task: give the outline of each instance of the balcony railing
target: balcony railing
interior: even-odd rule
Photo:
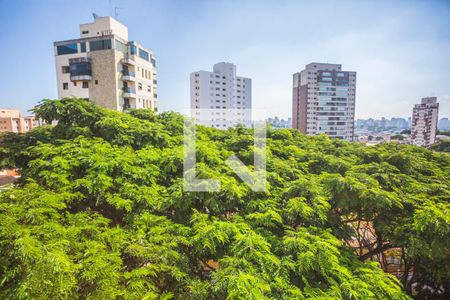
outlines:
[[[131,109],[135,109],[136,107],[136,105],[134,104],[123,104],[123,110]]]
[[[123,59],[122,57],[122,63],[130,65],[135,65],[135,61],[132,59],[131,59],[129,55],[125,55]]]
[[[124,93],[135,94],[136,92],[135,88],[133,87],[123,87],[123,91]]]
[[[135,77],[135,73],[134,71],[126,70],[122,70],[122,75],[131,77]]]

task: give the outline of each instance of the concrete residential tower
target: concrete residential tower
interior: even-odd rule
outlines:
[[[250,125],[251,119],[250,110],[252,106],[251,89],[251,79],[236,76],[236,66],[230,63],[221,62],[213,65],[213,72],[203,71],[194,72],[190,74],[191,108],[198,123],[208,126],[225,129],[238,123]]]
[[[423,146],[429,146],[435,143],[437,129],[438,115],[439,104],[436,97],[427,97],[421,99],[421,103],[414,106],[413,111],[412,121],[411,140],[414,145]]]
[[[312,135],[324,133],[331,138],[337,138],[352,141],[354,133],[355,98],[356,78],[356,72],[346,71],[342,71],[340,64],[317,63],[310,63],[301,72],[293,74],[293,90],[292,127],[298,129],[305,134]]]
[[[139,44],[128,40],[128,28],[116,20],[110,17],[99,17],[94,14],[94,22],[80,25],[80,38],[76,39],[54,42],[58,93],[59,98],[70,97],[79,97],[101,106],[119,111],[129,108],[146,108],[157,109],[157,92],[156,61],[151,51]]]

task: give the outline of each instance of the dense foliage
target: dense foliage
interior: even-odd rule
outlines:
[[[436,151],[443,152],[450,152],[450,140],[440,140],[435,144],[431,146],[431,149]]]
[[[386,143],[371,147],[330,139],[324,136],[307,137],[293,129],[268,130],[267,151],[268,188],[265,193],[255,193],[223,163],[233,152],[248,165],[253,164],[252,129],[237,127],[224,131],[197,126],[197,171],[200,177],[221,179],[221,192],[183,192],[183,117],[175,113],[154,114],[146,109],[122,113],[101,109],[82,100],[66,99],[60,101],[46,101],[35,111],[45,121],[58,120],[57,125],[37,128],[24,135],[6,134],[0,140],[0,161],[3,167],[17,167],[22,175],[17,186],[0,193],[0,298],[183,299],[408,299],[410,293],[419,298],[446,298],[449,294],[450,263],[448,259],[450,223],[449,196],[450,159],[448,155],[417,147]],[[378,255],[398,250],[406,271],[398,280],[379,267]],[[373,239],[361,239],[360,224],[369,224]]]

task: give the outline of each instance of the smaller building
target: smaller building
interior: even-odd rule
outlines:
[[[7,132],[24,133],[34,128],[37,124],[34,116],[22,116],[19,110],[9,109],[0,109],[0,132]]]
[[[411,136],[412,144],[419,146],[423,146],[427,147],[435,143],[436,139],[437,127],[438,115],[439,103],[437,103],[437,97],[426,97],[422,99],[420,104],[416,104],[413,109],[412,122]]]

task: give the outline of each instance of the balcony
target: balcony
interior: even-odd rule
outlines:
[[[134,87],[123,87],[123,97],[126,98],[136,98],[136,91]]]
[[[123,104],[122,110],[135,109],[137,108],[135,104]]]
[[[91,59],[87,57],[81,57],[77,58],[69,59],[69,63],[70,79],[72,81],[88,81],[92,80],[91,61]]]
[[[123,64],[130,65],[135,65],[135,61],[132,59],[131,59],[129,55],[125,55],[125,57],[121,59],[121,61]]]
[[[127,81],[134,81],[135,79],[135,72],[133,71],[126,70],[122,70],[122,80]]]

